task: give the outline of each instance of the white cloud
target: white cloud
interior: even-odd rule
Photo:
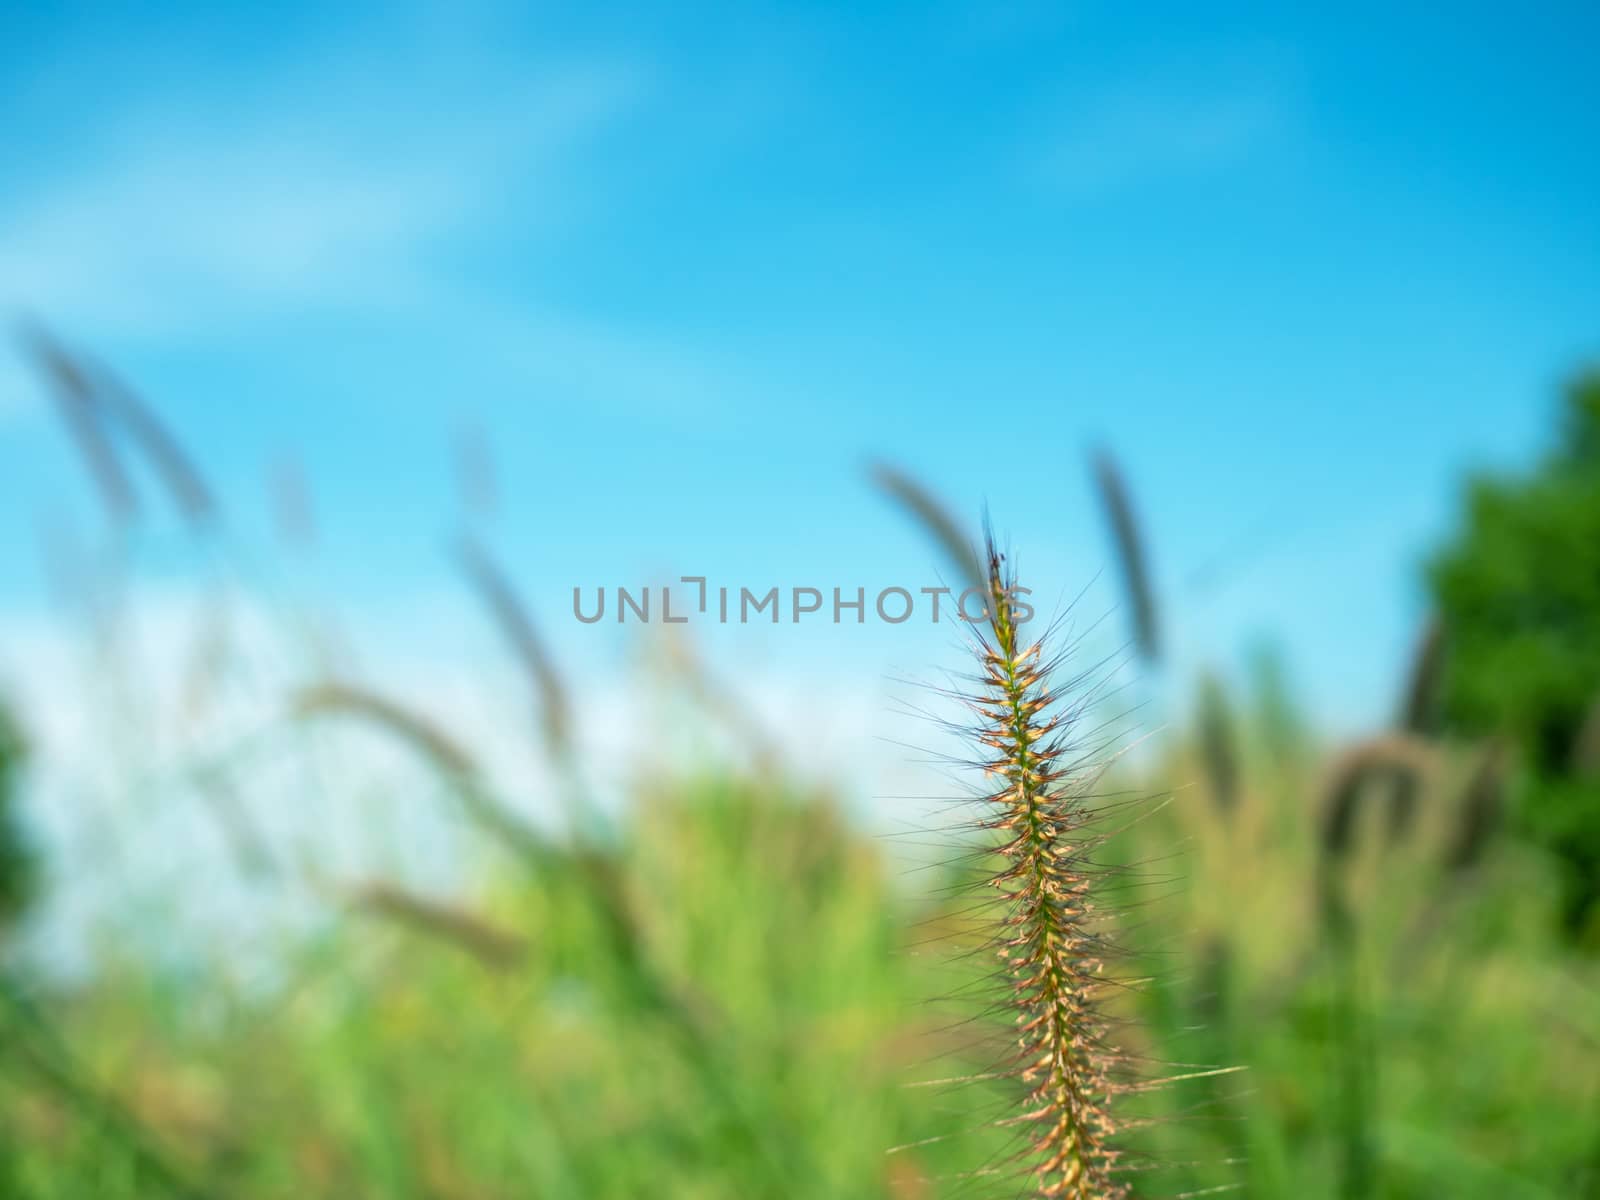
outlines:
[[[95,141],[87,159],[12,193],[0,214],[0,305],[35,312],[94,336],[156,336],[204,331],[223,321],[331,308],[390,308],[426,298],[440,252],[463,241],[511,195],[518,199],[518,226],[547,221],[560,202],[564,161],[639,100],[645,72],[627,63],[546,68],[494,89],[489,80],[436,109],[394,77],[363,96],[337,61],[323,68],[335,76],[312,87],[301,73],[252,95],[253,110],[174,115],[157,96]]]

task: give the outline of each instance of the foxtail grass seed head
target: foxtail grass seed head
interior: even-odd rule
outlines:
[[[544,838],[526,819],[494,796],[476,759],[463,744],[426,717],[392,698],[358,685],[328,682],[303,689],[294,700],[293,712],[296,717],[345,716],[362,720],[414,749],[452,786],[469,817],[487,833],[534,864],[542,864],[549,854]]]
[[[1234,717],[1225,687],[1217,676],[1208,672],[1202,676],[1197,707],[1197,730],[1201,762],[1212,801],[1218,813],[1225,817],[1229,816],[1238,805],[1242,772],[1240,766]]]
[[[20,330],[21,344],[51,389],[56,409],[89,473],[113,524],[127,524],[139,514],[139,499],[109,436],[95,386],[85,365],[41,327],[27,325]]]
[[[421,935],[458,948],[493,970],[508,970],[520,964],[528,953],[528,942],[520,933],[503,927],[478,914],[461,907],[419,894],[388,880],[372,880],[344,889],[346,902],[351,908],[391,922]]]
[[[1135,643],[1146,663],[1157,663],[1161,657],[1162,643],[1157,606],[1140,524],[1132,502],[1127,484],[1115,458],[1107,450],[1099,450],[1094,457],[1093,466],[1096,484],[1112,537],[1121,572]]]
[[[959,575],[963,585],[983,590],[987,584],[984,567],[966,531],[934,493],[909,474],[890,464],[881,462],[871,465],[870,473],[874,485],[901,506],[937,543]]]
[[[991,541],[986,545],[990,622],[976,634],[982,672],[972,706],[978,717],[976,732],[990,789],[982,798],[985,826],[998,833],[1000,865],[990,881],[1000,898],[997,947],[1017,1036],[1012,1072],[1025,1086],[1025,1098],[1013,1121],[1026,1132],[1025,1167],[1033,1194],[1070,1200],[1109,1200],[1129,1194],[1113,1177],[1119,1154],[1111,1145],[1115,1130],[1109,1104],[1120,1088],[1111,1076],[1116,1054],[1106,1043],[1107,1024],[1098,1008],[1106,946],[1096,929],[1089,856],[1099,841],[1073,759],[1071,721],[1057,707],[1050,683],[1055,663],[1022,630],[1014,598],[1015,580]]]
[[[27,323],[20,332],[23,347],[51,387],[59,411],[102,496],[111,517],[120,524],[138,515],[139,500],[111,436],[112,426],[119,426],[150,466],[187,521],[199,529],[217,512],[214,494],[191,457],[153,409],[125,383],[103,366],[68,349],[41,326]]]
[[[215,493],[201,474],[194,460],[155,411],[118,377],[101,368],[98,374],[100,402],[118,421],[151,467],[184,518],[195,528],[202,528],[218,513]]]
[[[1414,803],[1416,795],[1430,783],[1438,768],[1438,753],[1428,741],[1402,733],[1380,734],[1349,747],[1334,762],[1323,790],[1319,842],[1320,853],[1325,864],[1345,859],[1354,844],[1361,805],[1370,783],[1384,779],[1405,785],[1399,792],[1391,794],[1391,800]],[[1408,814],[1398,824],[1401,830],[1411,821]],[[1398,825],[1391,814],[1390,831],[1395,832]]]
[[[532,683],[541,706],[541,730],[546,747],[553,759],[569,761],[574,753],[571,705],[566,686],[530,614],[504,570],[481,543],[470,537],[462,537],[457,548],[458,560],[468,579],[512,647]]]
[[[1424,735],[1437,733],[1438,729],[1440,690],[1445,660],[1446,642],[1442,623],[1435,617],[1429,620],[1419,637],[1410,667],[1397,721],[1398,728],[1405,732]]]
[[[1499,827],[1505,809],[1509,762],[1509,747],[1504,738],[1496,737],[1487,742],[1460,798],[1456,826],[1446,853],[1445,866],[1452,871],[1461,872],[1469,870],[1481,860],[1493,835]]]

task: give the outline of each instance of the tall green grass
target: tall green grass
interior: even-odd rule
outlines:
[[[471,736],[360,684],[325,680],[284,701],[276,749],[314,742],[333,758],[357,721],[411,748],[411,771],[389,789],[450,804],[481,849],[469,887],[444,895],[389,876],[343,878],[279,844],[259,845],[261,901],[320,905],[323,919],[271,946],[268,971],[227,946],[162,957],[108,941],[84,974],[51,974],[7,944],[0,962],[0,1199],[143,1200],[147,1197],[660,1198],[931,1198],[1016,1194],[1017,1080],[993,1069],[1016,1037],[984,1020],[995,1006],[993,950],[952,955],[975,921],[967,881],[994,850],[980,833],[914,860],[850,811],[849,797],[785,763],[781,740],[754,735],[747,707],[683,658],[660,706],[705,713],[758,753],[685,765],[639,760],[622,810],[602,818],[582,788],[589,766],[569,736],[564,686],[509,584],[479,549],[463,562],[525,672],[569,820],[557,829],[527,824],[480,761]],[[1105,1098],[1124,1142],[1134,1194],[1184,1196],[1221,1190],[1293,1200],[1600,1197],[1600,966],[1553,939],[1557,889],[1546,859],[1495,834],[1502,764],[1491,748],[1430,745],[1403,838],[1383,815],[1384,780],[1348,777],[1351,756],[1318,744],[1295,718],[1279,675],[1264,667],[1251,694],[1234,698],[1214,681],[1196,719],[1096,785],[1115,796],[1170,796],[1099,849],[1102,878],[1140,880],[1119,924],[1119,973],[1143,984],[1104,998],[1121,1056],[1180,1076],[1165,1091]],[[882,485],[939,534],[957,571],[970,571],[957,526],[906,476],[883,473]],[[74,376],[55,366],[69,418],[99,420]],[[191,800],[178,779],[149,780],[129,766],[125,789]],[[207,768],[243,776],[262,762],[244,745]],[[49,863],[46,878],[105,866],[85,850],[83,860]],[[1154,606],[1141,606],[1133,624],[1154,650]],[[1000,692],[1027,707],[1025,679],[1002,679]],[[127,520],[125,496],[105,477],[113,516]]]
[[[335,911],[323,935],[283,949],[283,976],[271,985],[241,978],[225,956],[180,974],[109,956],[91,979],[61,985],[11,976],[0,1054],[6,1194],[17,1197],[272,1196],[954,1196],[992,1194],[981,1164],[1003,1161],[1015,1146],[991,1088],[915,1086],[990,1069],[994,1045],[957,1014],[981,1012],[988,962],[951,962],[939,944],[968,920],[956,864],[903,874],[828,794],[707,764],[703,773],[642,784],[620,838],[600,850],[552,849],[537,871],[503,866],[455,914],[515,940],[516,953],[485,957],[454,932],[367,906]],[[1246,739],[1244,782],[1230,822],[1192,788],[1120,838],[1127,862],[1165,860],[1182,844],[1185,882],[1144,909],[1122,936],[1148,974],[1128,1049],[1169,1061],[1240,1064],[1242,1074],[1176,1082],[1135,1133],[1139,1156],[1164,1164],[1158,1195],[1232,1185],[1260,1197],[1578,1197],[1594,1194],[1600,1079],[1600,977],[1547,938],[1554,895],[1542,862],[1500,845],[1467,884],[1448,882],[1435,851],[1452,835],[1446,812],[1424,812],[1415,842],[1388,846],[1381,821],[1358,822],[1340,880],[1350,919],[1330,934],[1316,884],[1320,847],[1311,809],[1324,784],[1317,769],[1269,791],[1262,745]],[[622,946],[592,882],[596,854],[636,923]],[[1131,788],[1204,777],[1197,741]]]

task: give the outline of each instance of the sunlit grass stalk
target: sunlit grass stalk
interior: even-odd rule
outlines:
[[[1004,902],[998,946],[1017,1028],[1018,1048],[1014,1070],[1028,1090],[1018,1124],[1030,1130],[1028,1167],[1036,1195],[1078,1200],[1103,1200],[1128,1194],[1112,1175],[1119,1154],[1110,1146],[1113,1051],[1105,1043],[1106,1024],[1097,1007],[1105,947],[1093,929],[1092,869],[1085,857],[1100,840],[1088,829],[1093,819],[1071,765],[1062,758],[1070,743],[1049,684],[1054,662],[1045,658],[1040,641],[1025,644],[1011,576],[990,541],[988,552],[989,628],[977,638],[982,667],[978,739],[992,755],[983,765],[1001,782],[983,798],[992,815],[984,823],[1001,834],[1003,864],[992,879]]]

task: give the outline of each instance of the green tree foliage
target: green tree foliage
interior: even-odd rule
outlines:
[[[1600,921],[1600,782],[1586,748],[1600,696],[1600,369],[1579,377],[1567,391],[1563,437],[1533,473],[1521,478],[1476,478],[1470,483],[1463,529],[1430,564],[1429,580],[1449,644],[1442,689],[1445,716],[1461,732],[1508,735],[1521,752],[1525,781],[1519,808],[1523,830],[1555,853],[1566,867],[1567,919],[1575,932]]]
[[[7,709],[0,705],[0,932],[12,923],[21,912],[32,893],[33,863],[24,846],[15,818],[15,802],[19,774],[27,746]]]

